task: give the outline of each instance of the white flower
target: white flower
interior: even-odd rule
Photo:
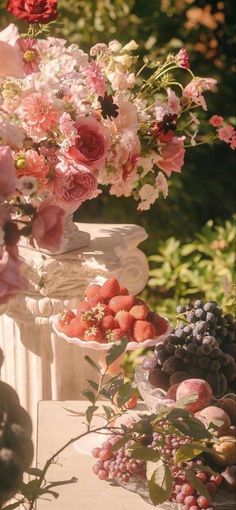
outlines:
[[[37,180],[35,177],[29,176],[22,176],[18,178],[16,184],[16,188],[22,195],[26,196],[30,196],[34,193],[37,192],[38,186]]]
[[[163,195],[165,199],[168,195],[168,183],[166,178],[163,173],[164,172],[159,171],[156,178],[156,184],[158,188],[163,194]]]
[[[156,187],[149,184],[146,184],[142,186],[142,187],[139,191],[139,196],[141,200],[140,204],[138,206],[138,210],[147,210],[151,207],[149,206],[154,203],[159,196],[159,192],[157,188]]]

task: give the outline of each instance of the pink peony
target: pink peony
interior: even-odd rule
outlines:
[[[183,92],[183,96],[189,98],[191,101],[200,106],[206,111],[207,110],[207,106],[204,98],[202,94],[203,92],[211,89],[215,86],[217,82],[215,79],[211,78],[199,78],[197,77],[192,79],[190,83],[184,88]]]
[[[110,140],[109,131],[105,128],[92,116],[86,117],[79,117],[75,124],[77,131],[77,135],[75,145],[69,149],[69,155],[78,162],[93,167],[98,168],[104,165]]]
[[[15,191],[16,184],[16,180],[14,163],[11,150],[9,146],[0,146],[0,200],[5,199]]]
[[[41,203],[39,207],[36,215],[32,221],[32,237],[36,242],[39,248],[48,249],[46,250],[54,251],[59,248],[63,234],[64,230],[65,220],[65,213],[63,209],[54,203],[54,202],[51,198],[47,198]]]
[[[31,176],[39,180],[40,184],[42,185],[46,183],[46,178],[49,172],[49,169],[46,163],[46,161],[43,155],[39,155],[34,149],[30,149],[18,157],[16,163],[17,168],[16,173],[17,177],[24,176]]]
[[[57,169],[54,178],[54,194],[58,202],[63,206],[75,208],[80,206],[83,201],[93,198],[95,196],[97,189],[97,182],[96,178],[85,165],[70,161],[62,160],[57,167]]]
[[[184,148],[184,139],[182,138],[174,137],[171,142],[161,147],[160,153],[161,157],[157,162],[158,167],[165,172],[167,176],[170,176],[172,172],[176,172],[180,173],[184,162],[185,149]]]
[[[18,259],[10,254],[6,249],[3,249],[2,253],[0,253],[0,305],[5,304],[10,298],[15,296],[16,293],[22,290],[27,286],[25,280],[20,273],[20,263]]]
[[[39,71],[39,64],[40,60],[38,52],[36,48],[35,49],[36,40],[31,38],[25,38],[27,39],[20,38],[18,41],[18,45],[22,53],[24,70],[26,75],[34,73]]]
[[[222,126],[224,120],[222,116],[217,115],[213,115],[209,120],[209,122],[212,126],[216,128]]]
[[[16,42],[19,37],[18,29],[11,23],[7,28],[0,32],[0,78],[14,77],[15,78],[24,78],[23,60],[20,52]]]

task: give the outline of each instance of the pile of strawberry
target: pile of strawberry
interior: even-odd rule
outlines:
[[[147,305],[141,300],[131,295],[125,287],[121,286],[116,278],[112,277],[101,286],[96,284],[92,284],[88,286],[85,292],[85,299],[78,304],[76,314],[72,311],[64,312],[59,316],[58,323],[58,329],[70,337],[74,337],[82,339],[85,341],[96,341],[100,343],[104,343],[115,342],[125,337],[130,341],[141,342],[146,340],[155,338],[165,333],[168,327],[167,321],[158,315],[150,311]]]

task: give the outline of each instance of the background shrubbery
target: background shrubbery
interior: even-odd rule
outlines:
[[[151,273],[147,295],[153,304],[160,306],[167,314],[172,314],[176,303],[181,298],[202,295],[209,299],[214,298],[225,304],[232,289],[232,276],[234,260],[234,221],[232,217],[235,207],[235,168],[234,153],[223,143],[212,147],[206,146],[190,149],[187,155],[184,169],[181,175],[173,176],[168,200],[159,199],[149,212],[141,213],[136,211],[136,204],[130,199],[119,199],[105,195],[83,205],[77,213],[77,220],[82,221],[121,222],[137,223],[145,227],[149,234],[149,238],[142,247],[151,258]],[[189,51],[192,67],[196,75],[205,75],[218,79],[218,92],[208,96],[209,116],[216,113],[223,115],[229,122],[235,123],[235,90],[234,77],[235,65],[234,61],[236,36],[236,3],[231,1],[183,0],[154,0],[150,2],[146,0],[59,0],[59,4],[63,25],[55,30],[56,34],[78,43],[85,49],[97,42],[106,42],[117,37],[123,44],[134,38],[140,46],[141,59],[148,53],[153,59],[184,46]],[[5,0],[0,0],[0,11],[1,27],[5,26],[10,18],[4,11]]]

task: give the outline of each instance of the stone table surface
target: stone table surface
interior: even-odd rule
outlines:
[[[92,472],[92,467],[96,461],[92,456],[79,453],[75,450],[74,446],[70,445],[66,450],[59,455],[57,462],[49,468],[47,479],[51,481],[71,479],[74,476],[78,478],[78,483],[67,485],[55,489],[59,494],[59,498],[50,502],[42,499],[38,501],[37,510],[102,510],[109,508],[112,510],[151,510],[152,506],[145,502],[138,494],[128,491],[121,487],[113,486],[108,482],[102,481]],[[84,412],[88,406],[87,402],[81,401],[41,401],[38,407],[38,427],[37,450],[37,467],[42,468],[46,460],[71,438],[77,436],[85,430],[84,417],[76,417],[69,413],[68,409],[73,411]]]

